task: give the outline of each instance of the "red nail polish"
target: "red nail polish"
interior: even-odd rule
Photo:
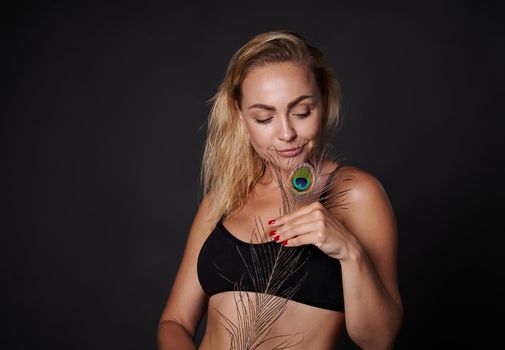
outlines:
[[[281,242],[282,244],[282,245],[286,246],[288,242],[288,240],[285,240]]]
[[[276,234],[276,230],[273,230],[270,232],[269,233],[270,236],[274,236]]]
[[[280,236],[276,235],[278,236],[274,236],[273,239],[274,241],[278,241]]]
[[[268,223],[269,225],[273,225],[275,222],[275,220],[273,219],[271,220],[269,220]]]

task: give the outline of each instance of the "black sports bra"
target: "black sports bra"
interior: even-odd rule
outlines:
[[[199,254],[197,268],[198,277],[203,290],[210,296],[222,292],[238,290],[252,292],[258,292],[258,279],[272,277],[266,276],[270,273],[266,267],[273,266],[272,262],[278,254],[292,254],[287,256],[286,261],[295,261],[294,264],[282,266],[275,271],[287,276],[279,287],[268,293],[324,309],[344,312],[344,307],[341,272],[341,267],[339,261],[328,256],[313,245],[308,245],[300,247],[285,247],[274,241],[263,243],[252,244],[240,240],[230,233],[220,220],[203,245]],[[251,269],[255,262],[259,269]],[[290,295],[289,291],[296,291]]]

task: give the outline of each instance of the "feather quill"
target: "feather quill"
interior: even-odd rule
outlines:
[[[217,310],[230,337],[230,350],[279,349],[292,349],[303,342],[303,332],[272,335],[273,326],[287,308],[287,303],[295,294],[307,276],[306,270],[296,282],[288,283],[295,273],[303,269],[310,253],[305,246],[295,248],[278,245],[261,244],[271,240],[259,217],[254,217],[255,223],[250,242],[250,259],[246,258],[237,245],[237,250],[245,266],[247,275],[234,283],[233,297],[236,307],[236,321]],[[342,175],[343,163],[330,155],[329,149],[325,148],[322,152],[312,157],[305,163],[292,165],[289,181],[285,180],[279,165],[279,159],[271,156],[267,164],[272,170],[281,192],[282,201],[281,216],[304,206],[320,200],[327,209],[346,208],[345,195],[348,190],[336,192],[332,190],[337,182],[351,179]],[[247,277],[252,281],[253,293],[245,291],[243,279]],[[294,173],[298,170],[299,174]]]

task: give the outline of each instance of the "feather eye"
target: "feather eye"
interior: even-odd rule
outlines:
[[[315,172],[313,166],[310,164],[305,162],[296,166],[291,173],[289,180],[292,186],[290,187],[291,191],[295,194],[304,194],[312,190],[314,185],[315,177]]]

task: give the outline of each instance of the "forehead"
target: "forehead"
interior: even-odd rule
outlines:
[[[315,95],[316,91],[316,87],[315,80],[312,73],[302,65],[290,62],[283,63],[272,63],[253,68],[246,76],[242,84],[242,97],[244,102],[281,103],[285,100],[289,101],[301,95]]]

